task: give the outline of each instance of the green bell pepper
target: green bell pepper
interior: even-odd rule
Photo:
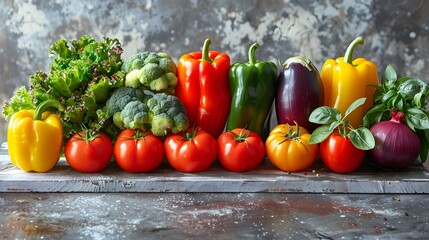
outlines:
[[[268,119],[275,96],[277,87],[278,69],[275,63],[268,61],[255,60],[255,50],[260,47],[258,43],[254,43],[248,50],[249,63],[242,63],[236,62],[231,66],[229,74],[230,89],[232,98],[229,119],[228,118],[226,129],[230,131],[236,128],[244,128],[257,133],[264,139],[268,133]]]

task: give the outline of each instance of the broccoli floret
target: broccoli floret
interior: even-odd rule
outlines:
[[[147,102],[147,107],[149,108],[151,119],[151,130],[154,135],[161,136],[166,135],[170,130],[174,133],[187,129],[189,125],[189,122],[187,117],[185,108],[181,102],[177,97],[163,93],[157,93],[151,98]]]
[[[146,130],[150,129],[157,136],[166,136],[170,131],[175,133],[187,129],[189,124],[185,109],[182,103],[177,97],[163,93],[157,93],[152,96],[151,95],[147,95],[141,90],[128,87],[124,87],[116,90],[112,95],[101,112],[97,111],[100,120],[103,121],[109,120],[109,118],[113,116],[113,124],[122,130],[125,129],[135,129]]]
[[[135,69],[128,73],[125,78],[125,86],[127,86],[133,88],[138,88],[140,86],[139,77],[141,71],[139,70],[141,69]]]
[[[136,101],[144,101],[147,96],[142,90],[129,87],[124,87],[116,89],[112,94],[111,97],[107,100],[106,104],[105,111],[108,117],[113,116],[114,114],[123,110],[129,102]]]
[[[144,65],[144,61],[147,57],[149,54],[149,52],[140,52],[142,53],[137,53],[130,56],[127,60],[123,62],[122,69],[125,73],[128,73],[136,69],[141,69]]]
[[[126,72],[125,82],[125,86],[150,90],[158,92],[162,92],[173,93],[177,83],[177,67],[171,57],[166,53],[143,52],[137,53],[125,60],[122,66],[122,71]]]
[[[140,101],[133,101],[128,103],[122,111],[121,111],[119,117],[116,113],[114,116],[114,121],[117,126],[121,128],[140,129],[148,129],[149,111],[149,109],[145,103]]]

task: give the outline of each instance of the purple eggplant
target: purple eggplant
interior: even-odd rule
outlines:
[[[276,98],[276,111],[278,124],[284,124],[295,125],[295,122],[306,129],[311,133],[319,125],[317,125],[308,121],[310,113],[315,109],[323,105],[323,101],[324,97],[323,92],[323,87],[320,75],[317,69],[311,61],[306,56],[298,56],[287,59],[283,65],[283,69],[280,73],[278,80],[278,88]]]

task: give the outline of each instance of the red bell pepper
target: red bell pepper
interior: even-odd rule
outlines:
[[[209,47],[211,43],[211,39],[206,39],[203,46],[202,52],[194,52],[183,55],[178,62],[178,83],[175,90],[175,94],[182,102],[186,109],[190,125],[194,125],[202,128],[216,138],[223,132],[229,112],[231,104],[231,98],[229,82],[230,57],[225,53],[221,53],[217,51],[209,51]]]

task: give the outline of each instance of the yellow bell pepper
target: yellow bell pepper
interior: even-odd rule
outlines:
[[[49,107],[62,108],[62,106],[57,100],[48,100],[43,102],[34,110],[22,110],[14,114],[9,121],[7,133],[7,141],[9,154],[12,164],[24,171],[47,172],[55,166],[59,159],[61,151],[63,135],[63,130],[61,121],[58,115],[52,114],[47,111],[43,111]]]
[[[352,41],[346,51],[345,56],[335,59],[329,59],[323,64],[321,72],[321,77],[324,89],[324,105],[338,109],[344,117],[347,108],[356,100],[360,98],[366,97],[365,104],[359,107],[346,118],[354,128],[356,128],[363,124],[363,118],[366,113],[373,104],[375,89],[376,88],[370,85],[378,85],[378,76],[376,64],[363,58],[352,59],[353,53],[356,46],[364,44],[364,38],[361,36]]]

